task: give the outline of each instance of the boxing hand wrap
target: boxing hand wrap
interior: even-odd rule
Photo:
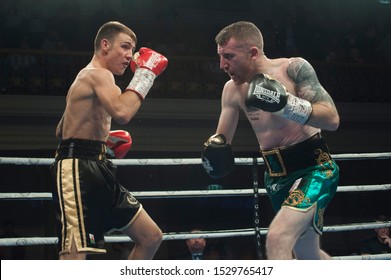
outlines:
[[[265,74],[256,74],[250,83],[245,103],[247,108],[251,110],[259,110],[259,109],[279,115],[285,118],[296,122],[303,125],[307,122],[311,115],[312,111],[312,106],[310,102],[295,96],[287,92],[285,87],[281,83]]]
[[[276,112],[276,114],[278,114],[287,119],[289,119],[298,123],[302,125],[306,124],[312,113],[312,106],[310,102],[304,99],[295,96],[291,94],[287,93],[288,97],[287,101],[287,105],[280,111]]]
[[[134,75],[131,81],[127,87],[127,90],[131,90],[138,94],[143,101],[151,88],[156,77],[160,75],[166,68],[168,64],[167,58],[160,54],[148,48],[142,47],[139,51],[135,53],[130,65],[131,68],[134,73]]]
[[[216,134],[212,136],[204,143],[203,150],[201,157],[203,166],[208,175],[213,178],[220,178],[225,176],[229,174],[233,171],[235,165],[233,153],[230,144],[227,143],[224,135],[220,134]]]
[[[120,159],[125,157],[127,153],[130,149],[132,145],[132,139],[130,135],[127,131],[121,130],[113,130],[115,131],[110,131],[109,134],[108,138],[106,142],[107,149],[107,153],[111,156]]]

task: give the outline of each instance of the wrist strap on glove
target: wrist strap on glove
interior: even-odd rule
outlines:
[[[312,113],[312,104],[308,101],[304,99],[300,98],[288,93],[288,98],[286,106],[280,111],[277,113],[280,113],[283,118],[289,119],[298,123],[302,125],[306,124]]]
[[[127,88],[127,90],[131,90],[137,93],[143,101],[145,99],[147,95],[153,84],[154,80],[156,76],[151,70],[144,68],[137,68],[133,77]]]

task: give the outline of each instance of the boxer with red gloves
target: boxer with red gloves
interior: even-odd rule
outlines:
[[[132,60],[130,65],[133,72],[134,72],[134,76],[127,88],[127,90],[131,90],[138,94],[141,100],[144,100],[149,91],[153,84],[155,78],[163,72],[166,68],[168,64],[167,58],[160,54],[146,47],[142,47],[139,51],[135,53]]]
[[[152,259],[160,245],[162,240],[162,231],[148,214],[141,203],[119,182],[116,173],[116,167],[113,161],[107,159],[109,154],[115,158],[124,158],[132,145],[132,139],[127,131],[119,130],[110,131],[113,120],[120,125],[127,124],[137,112],[153,84],[155,78],[167,68],[168,61],[166,57],[148,48],[141,48],[138,53],[134,54],[137,41],[136,35],[130,28],[119,22],[111,21],[102,25],[96,34],[92,59],[76,76],[67,93],[65,111],[57,126],[56,134],[61,140],[56,152],[55,162],[51,167],[52,175],[56,182],[56,192],[58,236],[59,259],[85,259],[87,254],[106,253],[104,234],[117,229],[128,236],[135,243],[128,259]],[[115,82],[114,75],[122,75],[129,66],[135,73],[124,93]]]
[[[114,157],[120,159],[124,158],[130,149],[132,145],[132,139],[130,135],[127,131],[121,130],[113,130],[115,131],[110,131],[108,138],[106,142],[107,149],[107,153],[112,157]]]

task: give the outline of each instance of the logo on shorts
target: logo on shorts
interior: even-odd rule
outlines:
[[[283,206],[292,206],[294,207],[300,204],[304,201],[308,203],[310,203],[309,198],[306,198],[302,190],[295,190],[291,192],[290,193],[287,199],[284,201]]]
[[[266,187],[269,191],[271,193],[275,193],[279,191],[279,190],[283,188],[283,185],[279,184],[273,184],[271,185],[266,185]]]
[[[90,233],[89,236],[90,242],[91,244],[95,244],[95,240],[94,235]]]
[[[136,198],[129,194],[128,193],[126,200],[127,198],[128,203],[133,206],[137,206],[139,202],[136,200]]]

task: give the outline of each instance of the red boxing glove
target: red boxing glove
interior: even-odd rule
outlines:
[[[142,100],[144,100],[149,91],[153,84],[155,78],[163,72],[166,68],[168,64],[168,61],[166,57],[148,48],[142,47],[139,51],[135,53],[130,65],[131,68],[134,73],[133,77],[126,90],[131,90],[137,93]]]
[[[109,134],[108,138],[106,142],[107,148],[107,153],[113,157],[118,158],[120,159],[125,157],[127,153],[130,149],[132,145],[132,139],[130,135],[127,131],[121,130],[113,130],[115,131],[110,131]]]

